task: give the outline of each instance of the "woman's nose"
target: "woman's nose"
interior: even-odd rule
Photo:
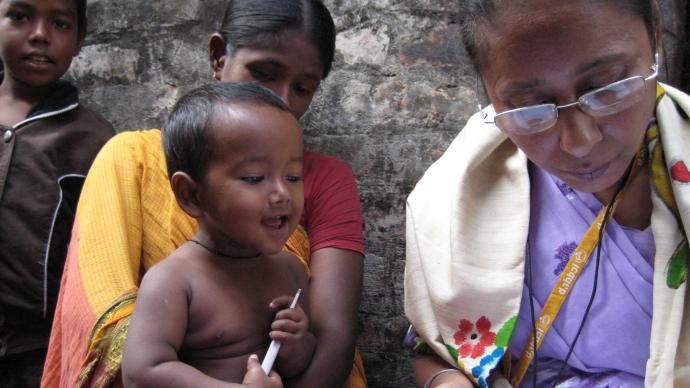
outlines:
[[[574,109],[567,109],[559,112],[559,117],[556,125],[559,126],[560,142],[560,148],[565,152],[575,157],[580,158],[584,157],[590,154],[594,148],[603,138],[603,136],[594,118],[584,113],[575,107]]]
[[[274,89],[274,91],[279,98],[288,106],[288,108],[292,109],[291,102],[292,98],[291,93],[291,88],[289,84],[287,83],[279,83]]]

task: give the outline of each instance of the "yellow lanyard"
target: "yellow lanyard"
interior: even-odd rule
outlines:
[[[631,167],[623,188],[612,201],[610,216],[605,220],[603,220],[608,206],[604,207],[599,213],[584,235],[580,243],[570,256],[566,266],[553,288],[544,306],[534,324],[537,337],[535,348],[539,348],[546,334],[550,328],[572,288],[587,264],[593,251],[599,242],[599,233],[613,215],[618,205],[622,192],[633,179],[637,173],[639,165],[643,162],[644,147],[638,153]],[[531,333],[523,349],[514,374],[510,380],[514,388],[519,386],[525,374],[535,355],[533,345],[533,333]]]

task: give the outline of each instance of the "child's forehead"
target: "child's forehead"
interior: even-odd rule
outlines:
[[[249,145],[268,146],[277,142],[301,142],[301,131],[297,122],[290,112],[282,110],[276,107],[258,104],[231,104],[225,105],[221,104],[214,109],[207,126],[214,143],[219,143],[223,146],[236,146]]]
[[[235,121],[242,120],[243,117],[247,116],[251,116],[259,114],[267,109],[271,109],[273,108],[262,104],[254,102],[235,102],[231,103],[225,102],[216,102],[212,108],[213,111],[212,120],[223,121]]]
[[[0,6],[9,6],[44,9],[54,12],[76,13],[77,7],[76,0],[0,0]]]
[[[259,117],[263,113],[253,104],[226,104],[221,103],[214,105],[207,128],[215,134],[220,134],[221,130],[224,135],[235,133],[238,134],[242,133],[244,129],[251,126],[255,118]]]
[[[224,103],[219,103],[214,106],[210,119],[210,128],[223,128],[227,130],[252,128],[261,127],[259,128],[271,129],[278,126],[283,126],[291,124],[296,121],[290,112],[279,109],[279,108],[258,103],[247,103],[244,102],[232,104]]]

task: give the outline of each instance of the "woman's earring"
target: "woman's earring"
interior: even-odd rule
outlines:
[[[214,80],[218,80],[216,71],[213,71],[212,76],[212,77]]]

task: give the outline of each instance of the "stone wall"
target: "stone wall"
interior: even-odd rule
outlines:
[[[684,49],[681,57],[684,58],[684,64],[681,66],[682,70],[680,84],[683,90],[690,90],[690,45],[688,42],[690,39],[690,2],[687,2],[685,11],[684,15],[685,23],[685,33],[683,37],[684,39],[681,44]]]
[[[413,386],[408,354],[400,345],[407,326],[402,309],[404,254],[404,203],[406,196],[426,168],[441,154],[476,108],[475,74],[461,44],[458,29],[451,19],[456,0],[327,0],[338,30],[336,62],[332,73],[324,83],[309,112],[303,119],[308,147],[337,157],[349,164],[358,181],[366,224],[366,256],[363,298],[360,310],[360,346],[371,387]],[[214,29],[222,8],[222,0],[91,0],[89,8],[89,33],[85,46],[70,72],[82,89],[82,98],[110,119],[119,131],[159,126],[175,100],[189,89],[211,79],[206,50],[208,36]],[[670,55],[667,70],[675,82],[681,78],[681,51],[685,26],[687,0],[665,0],[664,5],[666,52]]]

